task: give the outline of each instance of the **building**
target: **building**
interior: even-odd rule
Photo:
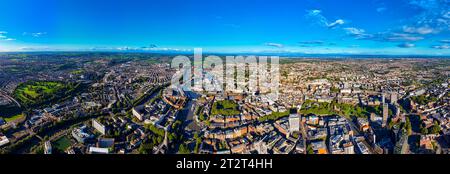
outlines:
[[[0,127],[6,124],[6,121],[2,118],[0,118]]]
[[[383,118],[382,127],[385,127],[387,125],[388,115],[389,114],[388,105],[389,104],[385,103],[383,105],[383,111],[382,115],[383,113]]]
[[[315,154],[328,154],[327,147],[325,143],[325,141],[315,141],[310,143],[311,147],[313,150]]]
[[[9,143],[10,142],[8,138],[0,133],[0,147],[1,147]]]
[[[349,141],[349,142],[344,143],[343,146],[344,150],[344,154],[355,154],[354,147],[353,143]]]
[[[390,98],[391,96],[390,100],[391,104],[395,105],[397,103],[398,99],[398,94],[396,92],[392,92]]]
[[[319,123],[320,118],[319,117],[315,115],[312,115],[308,117],[306,123],[310,125],[318,125]]]
[[[104,135],[106,134],[106,126],[102,124],[98,121],[96,119],[92,119],[92,127],[93,127],[98,131]]]
[[[138,107],[134,107],[132,110],[132,112],[133,116],[134,116],[140,121],[144,121],[144,107],[142,106],[136,106]]]
[[[44,154],[52,154],[52,146],[50,142],[51,141],[46,141],[44,145]]]
[[[109,154],[109,150],[110,149],[106,148],[90,147],[89,150],[89,154]]]
[[[369,127],[370,129],[369,125],[369,121],[365,118],[357,118],[357,121],[360,131],[364,132],[368,131]]]
[[[366,145],[361,141],[356,143],[358,150],[360,154],[371,154],[371,153]]]
[[[300,116],[297,114],[290,114],[289,119],[289,132],[291,133],[300,131]]]
[[[73,129],[72,131],[72,135],[77,141],[81,143],[85,143],[86,141],[87,140],[92,138],[94,136],[92,135],[88,133],[87,134],[87,129],[86,125],[84,125],[78,128]]]
[[[98,141],[97,146],[101,148],[113,148],[115,143],[115,142],[114,138],[99,138]]]

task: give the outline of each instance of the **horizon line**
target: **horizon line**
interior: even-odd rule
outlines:
[[[402,54],[376,54],[338,53],[300,53],[285,52],[281,53],[273,52],[259,52],[259,53],[247,51],[243,52],[230,52],[210,51],[206,51],[202,53],[205,55],[217,54],[220,55],[226,54],[233,55],[244,55],[267,56],[294,56],[292,57],[282,57],[285,58],[300,58],[304,57],[307,58],[311,58],[317,56],[325,58],[341,58],[344,56],[353,56],[359,58],[363,58],[365,57],[370,58],[374,58],[378,57],[383,58],[387,58],[391,57],[394,58],[450,58],[450,55],[437,55],[415,54],[408,54],[410,55]],[[166,54],[170,55],[175,54],[179,54],[183,55],[190,54],[194,54],[193,51],[175,51],[171,50],[167,51],[157,50],[152,51],[134,50],[73,50],[34,50],[32,51],[0,51],[0,55],[3,54],[30,54],[61,53],[124,53],[155,54]]]

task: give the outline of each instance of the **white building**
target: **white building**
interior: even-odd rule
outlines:
[[[52,146],[50,142],[51,141],[46,141],[44,145],[44,154],[52,154]]]
[[[95,119],[92,119],[92,127],[93,127],[98,131],[104,135],[106,134],[106,127]]]
[[[387,124],[388,116],[389,112],[388,108],[388,104],[384,103],[383,106],[383,118],[382,127],[385,127]]]
[[[0,135],[0,147],[1,147],[9,143],[10,142],[8,138],[5,136]]]
[[[297,114],[290,114],[289,119],[289,132],[291,133],[300,131],[300,116]]]
[[[137,108],[140,106],[136,107],[135,106],[132,110],[133,116],[135,116],[138,120],[143,121],[144,119],[144,114],[145,113],[141,112],[141,108]]]
[[[89,154],[109,154],[109,150],[110,149],[106,148],[90,147],[89,150]]]

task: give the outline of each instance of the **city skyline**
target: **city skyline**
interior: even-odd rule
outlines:
[[[43,51],[132,51],[165,52],[190,52],[195,48],[203,48],[204,52],[228,53],[322,54],[381,55],[415,55],[450,56],[449,37],[450,16],[448,0],[411,0],[389,1],[384,0],[350,1],[345,0],[338,3],[328,0],[282,1],[247,1],[243,2],[231,1],[206,2],[202,1],[181,1],[177,0],[144,2],[140,1],[99,1],[95,2],[85,1],[63,1],[43,0],[36,4],[25,1],[4,1],[0,9],[0,52]]]

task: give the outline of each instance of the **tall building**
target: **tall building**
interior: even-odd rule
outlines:
[[[399,106],[395,106],[396,116],[396,117],[400,117],[401,111]]]
[[[389,112],[388,108],[388,104],[386,103],[384,103],[383,106],[383,118],[382,127],[385,127],[386,126]]]
[[[395,105],[397,103],[398,99],[398,94],[396,92],[392,92],[390,98],[390,100],[391,104]]]
[[[289,132],[291,133],[300,131],[300,116],[297,114],[290,114],[289,119]]]
[[[44,145],[44,154],[52,154],[52,146],[50,142],[51,141],[46,141]]]
[[[144,107],[142,106],[136,106],[138,107],[134,107],[132,110],[132,114],[140,121],[143,121],[144,119]]]
[[[98,121],[96,119],[92,119],[92,127],[93,127],[98,131],[104,135],[106,134],[106,126],[102,124]]]

